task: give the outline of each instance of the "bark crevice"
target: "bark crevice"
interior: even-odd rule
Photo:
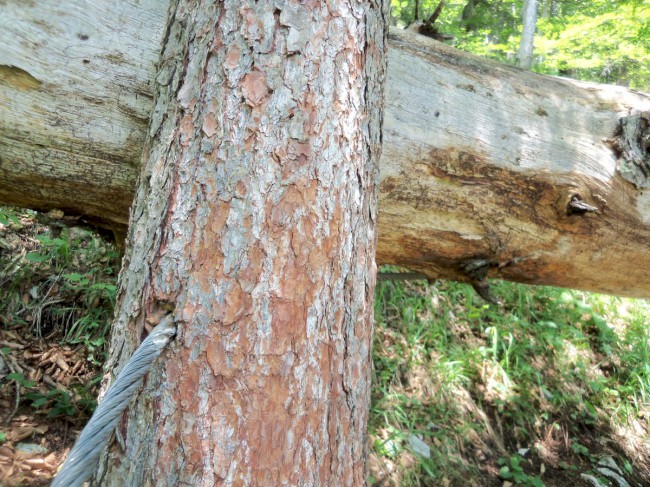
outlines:
[[[638,111],[634,110],[629,116],[621,117],[619,126],[616,132],[616,137],[608,141],[615,151],[618,158],[618,171],[625,180],[630,182],[638,189],[650,189],[650,111]]]

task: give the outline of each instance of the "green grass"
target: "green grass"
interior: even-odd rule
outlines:
[[[520,485],[543,485],[544,475],[539,472],[563,461],[584,473],[604,450],[590,440],[600,435],[615,441],[615,432],[623,432],[633,424],[647,432],[650,403],[649,388],[648,303],[546,287],[536,287],[494,282],[494,292],[506,303],[502,308],[485,304],[469,286],[443,281],[432,286],[392,282],[378,284],[375,309],[374,379],[370,429],[373,452],[373,477],[384,485],[467,485],[467,479],[476,479],[476,485],[498,485],[505,479]],[[416,434],[432,448],[429,459],[411,452],[407,438]],[[566,468],[557,475],[571,477],[572,468]],[[526,459],[518,455],[519,449],[526,450]]]

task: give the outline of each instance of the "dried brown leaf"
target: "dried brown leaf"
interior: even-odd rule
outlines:
[[[11,441],[17,442],[29,437],[35,432],[35,427],[31,426],[23,426],[19,428],[8,433],[7,438]]]
[[[10,448],[6,446],[0,446],[0,455],[10,458],[14,457],[13,456],[13,449]]]
[[[44,468],[47,466],[45,460],[42,458],[31,458],[24,460],[24,462],[34,468]]]
[[[65,372],[66,372],[71,369],[70,368],[67,362],[60,356],[56,356],[55,361],[56,364]]]

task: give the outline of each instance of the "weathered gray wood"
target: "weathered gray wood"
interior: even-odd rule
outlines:
[[[650,193],[645,170],[648,96],[622,88],[540,76],[473,57],[417,35],[391,30],[381,173],[378,261],[404,265],[432,276],[479,281],[483,274],[537,284],[551,284],[624,295],[650,297],[646,267],[650,237]],[[148,116],[152,106],[151,91],[166,12],[166,2],[95,2],[87,8],[78,0],[42,4],[14,3],[0,8],[0,202],[44,209],[58,208],[122,230],[125,226]],[[571,199],[578,210],[568,210]],[[598,211],[579,211],[580,206]],[[171,75],[163,69],[158,77]]]
[[[91,220],[110,221],[122,226],[127,223],[145,133],[152,105],[152,90],[167,13],[167,1],[154,0],[128,1],[45,0],[0,2],[0,200],[6,203],[40,209],[59,208],[84,215]]]

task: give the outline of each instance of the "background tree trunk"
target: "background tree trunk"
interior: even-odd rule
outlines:
[[[650,282],[642,265],[650,238],[650,192],[643,174],[647,148],[643,146],[643,113],[650,111],[648,95],[620,88],[541,76],[474,57],[428,39],[393,29],[389,41],[386,116],[381,167],[378,260],[383,263],[398,263],[438,277],[472,281],[477,260],[487,264],[480,269],[494,277],[538,284],[549,284],[637,297],[650,297]],[[137,11],[127,2],[95,2],[86,9],[82,0],[66,0],[56,5],[13,3],[3,6],[0,46],[0,201],[44,210],[58,208],[124,232],[152,100],[155,71],[166,16],[164,2],[142,0]],[[637,120],[637,156],[627,157],[612,142],[623,133],[622,119]],[[598,211],[568,212],[569,203],[575,195]]]
[[[207,3],[180,0],[170,13],[156,85],[156,96],[127,244],[109,366],[117,370],[149,328],[171,311],[179,327],[178,337],[153,372],[125,418],[101,472],[101,485],[356,485],[365,484],[366,426],[369,403],[374,274],[377,166],[379,150],[387,11],[372,2],[314,3],[241,1]]]
[[[518,53],[518,66],[526,70],[530,70],[533,63],[534,38],[537,20],[537,0],[525,0],[522,15],[522,25],[523,25],[519,50]]]

